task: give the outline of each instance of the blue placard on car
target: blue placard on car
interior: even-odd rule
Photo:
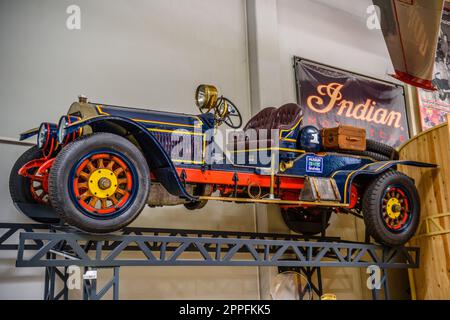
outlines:
[[[311,173],[323,173],[323,159],[322,157],[312,156],[307,156],[306,159],[306,172]]]

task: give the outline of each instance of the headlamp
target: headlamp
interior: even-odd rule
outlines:
[[[42,123],[39,129],[38,135],[37,138],[37,144],[39,149],[43,149],[48,145],[50,138],[50,124],[48,123]]]
[[[58,146],[56,141],[57,139],[57,125],[52,123],[42,123],[39,129],[37,139],[37,145],[42,151],[45,157],[50,156],[56,150]]]
[[[58,123],[58,127],[57,140],[60,145],[64,144],[65,136],[66,136],[65,131],[66,128],[68,124],[68,117],[66,116],[62,116],[64,117],[61,117]]]
[[[215,107],[216,104],[218,99],[218,91],[216,87],[211,85],[207,85],[203,84],[198,87],[196,91],[196,94],[195,98],[197,107],[199,108],[201,112],[206,113],[208,112]]]
[[[67,115],[60,118],[58,125],[57,140],[60,145],[64,145],[74,140],[80,136],[81,136],[82,129],[81,128],[73,133],[67,134],[66,130],[69,125],[75,122],[80,120],[81,118],[77,116],[76,116]]]

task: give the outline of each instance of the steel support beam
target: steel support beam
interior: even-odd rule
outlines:
[[[120,267],[112,267],[113,273],[110,279],[104,286],[101,290],[98,291],[97,286],[97,279],[83,280],[83,300],[101,300],[108,292],[112,290],[112,300],[119,300],[119,285],[120,279],[119,277]],[[86,267],[85,270],[92,269]]]
[[[48,300],[68,299],[68,266],[79,266],[87,270],[98,270],[113,269],[113,275],[103,288],[97,289],[97,279],[83,279],[83,298],[91,300],[101,299],[112,290],[113,299],[119,299],[119,270],[121,266],[278,266],[280,270],[295,270],[303,273],[311,284],[313,292],[319,296],[323,293],[321,274],[321,267],[357,267],[364,268],[375,265],[382,270],[381,289],[373,291],[373,299],[379,299],[382,288],[385,299],[389,299],[387,270],[394,268],[419,268],[419,248],[409,247],[389,248],[373,244],[344,241],[335,237],[316,237],[306,238],[301,235],[194,230],[184,230],[141,228],[126,228],[117,235],[93,235],[81,233],[71,228],[34,224],[16,224],[0,223],[0,250],[18,250],[18,257],[16,263],[17,267],[46,267],[44,298]],[[123,253],[131,251],[142,253],[131,258]]]
[[[283,240],[221,238],[166,236],[127,235],[110,235],[98,236],[79,233],[34,233],[20,233],[18,256],[16,264],[19,267],[63,267],[72,265],[90,267],[143,266],[285,266],[308,267],[365,267],[376,265],[383,269],[388,268],[417,268],[419,264],[419,249],[410,247],[388,248],[376,245],[363,243],[323,242]],[[25,244],[31,241],[44,243],[42,247],[32,252],[25,250]],[[132,246],[133,251],[142,253],[139,257],[131,258],[123,258],[123,253]],[[58,259],[48,259],[48,253],[55,253]],[[96,255],[87,255],[88,250]]]
[[[129,227],[116,233],[120,235],[134,235],[139,236],[144,235],[165,236],[176,237],[174,236],[185,237],[229,238],[246,239],[286,240],[300,241],[304,240],[321,241],[333,241],[337,242],[341,239],[337,237],[323,237],[319,236],[305,237],[300,235],[273,233],[234,232],[226,231],[197,230],[181,229],[149,228],[133,228]],[[77,232],[73,229],[68,227],[61,227],[42,224],[3,223],[0,223],[0,251],[5,250],[10,251],[19,249],[18,240],[20,233],[25,232],[29,233],[34,232],[61,232],[72,233]],[[30,243],[25,244],[24,250],[35,250],[42,247],[43,243],[37,240]],[[110,250],[115,248],[119,243],[106,240],[104,244],[104,250]],[[131,251],[136,250],[136,246],[131,245],[124,250]]]

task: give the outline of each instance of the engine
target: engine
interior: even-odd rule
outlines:
[[[162,184],[154,182],[151,187],[151,191],[147,203],[151,207],[174,206],[185,204],[190,202],[175,196],[171,195],[162,185]],[[193,185],[186,185],[186,191],[191,194],[193,194]]]

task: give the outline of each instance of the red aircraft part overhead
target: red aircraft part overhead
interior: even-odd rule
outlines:
[[[380,21],[384,36],[395,71],[394,77],[408,84],[428,90],[433,90],[435,89],[432,83],[434,65],[436,53],[444,0],[374,0],[372,2],[380,8]]]

